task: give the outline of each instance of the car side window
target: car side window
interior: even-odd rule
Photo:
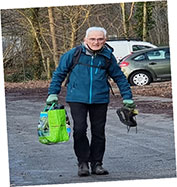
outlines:
[[[169,50],[165,52],[165,57],[166,59],[170,59],[170,51]]]
[[[133,51],[136,51],[145,49],[152,48],[150,46],[140,45],[133,45],[132,48]]]
[[[142,61],[146,59],[146,58],[144,54],[142,54],[137,56],[133,59],[136,61]]]
[[[168,51],[164,49],[164,51],[162,48],[161,50],[157,50],[151,51],[146,53],[148,59],[151,60],[160,60],[169,59],[169,56]]]

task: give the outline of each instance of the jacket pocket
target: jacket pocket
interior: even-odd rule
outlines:
[[[99,68],[101,64],[101,61],[99,61],[98,66],[95,71],[95,74],[97,74],[99,69],[101,68]]]
[[[76,88],[76,83],[74,82],[70,82],[68,85],[68,90],[71,94]]]

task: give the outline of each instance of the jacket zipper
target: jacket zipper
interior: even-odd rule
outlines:
[[[93,67],[90,67],[90,93],[89,102],[91,105],[92,101],[92,93],[93,79]],[[92,56],[91,61],[91,65],[93,65],[93,60],[94,56]]]

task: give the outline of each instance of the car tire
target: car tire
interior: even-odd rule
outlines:
[[[150,74],[144,71],[139,71],[135,72],[130,76],[129,81],[132,86],[141,86],[148,85],[150,84],[152,79],[151,78]]]

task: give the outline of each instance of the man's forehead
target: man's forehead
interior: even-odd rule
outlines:
[[[104,37],[104,33],[101,31],[91,31],[88,33],[88,37],[94,37],[95,36],[100,37]]]

